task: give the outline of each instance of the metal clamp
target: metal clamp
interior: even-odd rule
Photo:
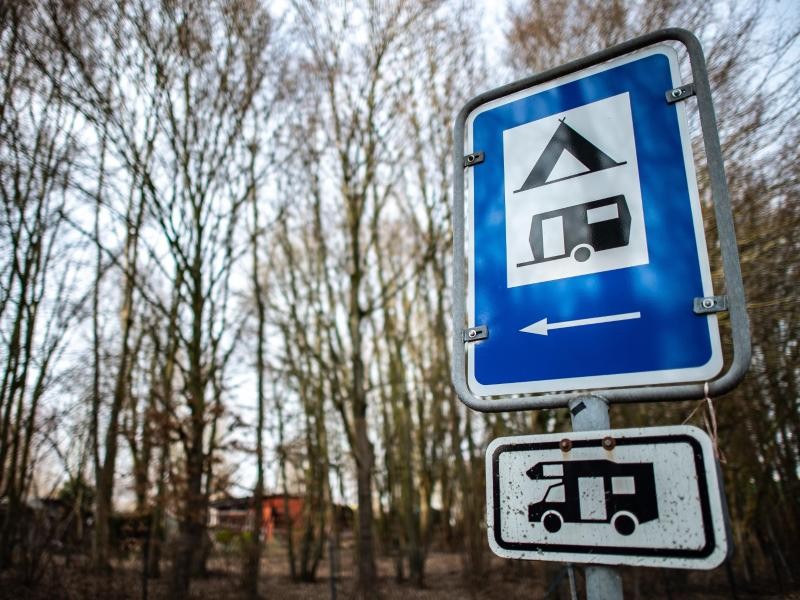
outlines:
[[[488,331],[488,327],[484,325],[464,329],[462,332],[462,338],[465,343],[469,342],[473,342],[481,340],[488,338],[489,333]]]
[[[693,313],[700,315],[711,314],[728,310],[728,298],[724,295],[719,296],[699,297],[693,299]]]
[[[695,95],[695,87],[692,82],[670,90],[665,93],[666,101],[670,104],[687,99],[688,98]]]
[[[469,154],[464,157],[463,165],[465,168],[473,166],[478,164],[484,162],[485,158],[485,153],[482,151]]]

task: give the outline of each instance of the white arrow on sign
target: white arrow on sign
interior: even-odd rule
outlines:
[[[549,323],[546,317],[520,330],[522,332],[541,335],[548,335],[548,330],[604,323],[641,318],[641,312],[626,313],[589,318],[566,321],[555,323]]]

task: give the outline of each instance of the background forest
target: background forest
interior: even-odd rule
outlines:
[[[425,570],[438,552],[457,555],[457,579],[479,591],[499,568],[490,558],[485,529],[484,450],[495,436],[569,429],[567,410],[482,415],[462,407],[450,385],[452,125],[459,107],[477,93],[665,26],[682,26],[698,34],[706,52],[734,210],[755,352],[748,378],[729,396],[714,399],[715,415],[704,402],[612,407],[612,426],[715,422],[736,551],[717,579],[702,580],[737,593],[784,592],[800,586],[800,362],[799,358],[800,186],[800,11],[792,1],[510,0],[507,5],[449,0],[260,1],[256,0],[12,0],[0,3],[0,594],[93,597],[99,594],[59,583],[66,572],[105,581],[130,566],[146,576],[119,597],[146,596],[149,575],[170,599],[194,595],[224,547],[235,549],[229,577],[249,597],[272,588],[266,573],[280,559],[291,580],[314,582],[341,562],[339,594],[372,597],[393,578],[409,591],[433,585]],[[245,533],[227,545],[209,530],[210,505],[221,498],[301,497],[301,513],[281,536],[280,554],[260,539],[264,516],[257,510]],[[691,116],[716,292],[724,291],[698,124]],[[554,567],[506,562],[507,577],[552,579]],[[122,514],[137,532],[134,568],[120,547]],[[56,521],[43,517],[45,500],[57,500],[64,514]],[[665,590],[679,589],[687,574],[670,572]],[[663,576],[651,570],[641,575],[643,587]]]

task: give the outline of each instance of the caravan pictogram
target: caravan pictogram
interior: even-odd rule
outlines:
[[[504,131],[505,182],[508,287],[523,285],[645,264],[648,258],[634,137],[628,95],[622,94]],[[529,170],[521,156],[531,156],[533,164]]]
[[[627,245],[629,241],[631,218],[624,195],[612,197],[532,216],[529,239],[533,260],[517,263],[519,267],[570,256],[576,261],[585,263],[591,256],[592,252],[602,251]]]

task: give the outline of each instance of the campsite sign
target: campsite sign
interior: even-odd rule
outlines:
[[[466,150],[474,163],[466,172],[467,240],[467,322],[485,339],[467,346],[467,387],[476,397],[712,380],[723,366],[716,315],[695,313],[695,301],[714,297],[684,105],[665,99],[665,92],[680,85],[677,57],[672,47],[659,45],[485,103],[472,110],[466,118]]]

